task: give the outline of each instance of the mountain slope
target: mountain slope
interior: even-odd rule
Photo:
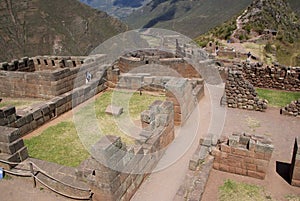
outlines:
[[[93,9],[75,0],[66,0],[62,1],[58,0],[4,0],[0,2],[0,53],[0,61],[9,60],[13,58],[19,58],[24,56],[47,55],[51,54],[56,55],[86,55],[103,41],[121,32],[126,30],[126,26],[122,23],[103,12]]]
[[[135,10],[142,7],[151,1],[151,0],[103,0],[79,0],[82,2],[92,7],[106,12],[110,15],[116,17],[120,19],[122,19],[126,17],[132,13]]]
[[[259,57],[265,62],[272,65],[272,62],[278,62],[281,64],[291,66],[300,66],[300,20],[291,8],[289,3],[285,0],[253,0],[250,6],[237,18],[233,18],[225,23],[211,30],[207,33],[197,38],[197,42],[204,47],[209,41],[229,40],[235,42],[237,46],[243,46],[244,42],[246,42],[249,50],[253,47],[253,51],[257,51]],[[223,45],[228,45],[224,43]]]
[[[241,28],[246,34],[250,34],[251,31],[257,32],[260,36],[266,29],[276,30],[278,32],[277,39],[280,39],[286,42],[293,42],[299,35],[300,28],[297,17],[285,0],[253,0],[252,3],[244,14],[240,16]]]
[[[251,3],[251,0],[195,0],[191,1],[181,0],[154,0],[142,8],[136,11],[124,20],[132,27],[137,28],[145,27],[144,28],[152,27],[169,29],[177,31],[190,37],[195,37],[222,23],[240,13]]]

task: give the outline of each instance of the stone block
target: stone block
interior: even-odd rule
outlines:
[[[257,172],[255,171],[247,170],[247,176],[248,176],[259,179],[264,179],[266,174],[266,173]]]
[[[229,136],[228,141],[228,145],[234,147],[236,147],[239,143],[239,141],[240,137],[238,136]]]
[[[19,128],[25,125],[26,123],[26,118],[24,117],[20,117],[22,118],[17,119],[15,123],[17,128]]]
[[[15,128],[5,127],[0,126],[0,142],[9,143],[11,143],[16,140],[20,137],[20,133],[18,129]]]
[[[5,117],[12,116],[10,115],[16,114],[16,110],[14,106],[7,106],[9,107],[2,108],[2,110],[4,114]]]
[[[11,143],[6,143],[0,142],[0,152],[6,153],[9,154],[13,154],[17,152],[17,151],[23,147],[24,147],[24,144],[23,139],[18,139],[20,140],[17,140]]]
[[[42,117],[42,112],[40,108],[36,108],[34,109],[32,115],[33,113],[33,118],[36,120]]]
[[[231,147],[227,145],[223,144],[220,145],[220,150],[227,153],[231,153]]]
[[[120,116],[123,112],[123,108],[119,106],[112,105],[108,105],[105,112],[107,114],[115,116]]]

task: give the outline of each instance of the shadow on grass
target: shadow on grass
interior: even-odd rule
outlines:
[[[278,161],[276,161],[276,172],[289,184],[291,184],[290,173],[291,164],[290,163],[286,163]]]

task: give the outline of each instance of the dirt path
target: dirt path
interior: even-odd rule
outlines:
[[[13,179],[8,179],[0,180],[0,200],[3,201],[56,201],[71,201],[71,199],[68,199],[49,191],[49,190],[37,187],[38,188],[33,188],[33,184],[30,178],[11,178]]]
[[[170,166],[164,169],[157,172],[151,174],[148,178],[141,186],[131,200],[132,201],[153,201],[157,200],[162,201],[172,201],[178,189],[183,182],[185,178],[185,174],[188,169],[189,160],[197,148],[200,137],[205,135],[208,129],[210,117],[210,103],[209,96],[207,95],[200,101],[199,108],[200,114],[201,115],[197,114],[197,110],[192,114],[189,119],[180,130],[180,136],[176,137],[173,150],[171,146],[168,151],[172,152],[176,152],[177,147],[181,146],[184,143],[178,138],[189,138],[189,135],[194,131],[197,126],[200,128],[193,141],[191,145],[187,147],[187,151],[177,160]],[[167,152],[159,163],[163,162],[169,157]],[[196,119],[201,120],[196,123]],[[177,129],[177,136],[179,131]]]

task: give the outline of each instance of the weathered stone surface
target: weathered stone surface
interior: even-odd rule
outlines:
[[[224,142],[218,145],[216,149],[213,149],[212,154],[215,158],[213,167],[218,170],[224,171],[237,174],[245,175],[256,178],[260,179],[264,179],[272,153],[274,148],[270,141],[261,136],[242,134],[236,133],[231,136]]]
[[[123,108],[119,106],[111,105],[107,106],[107,107],[105,111],[105,113],[111,115],[116,116],[120,116],[123,112]]]

